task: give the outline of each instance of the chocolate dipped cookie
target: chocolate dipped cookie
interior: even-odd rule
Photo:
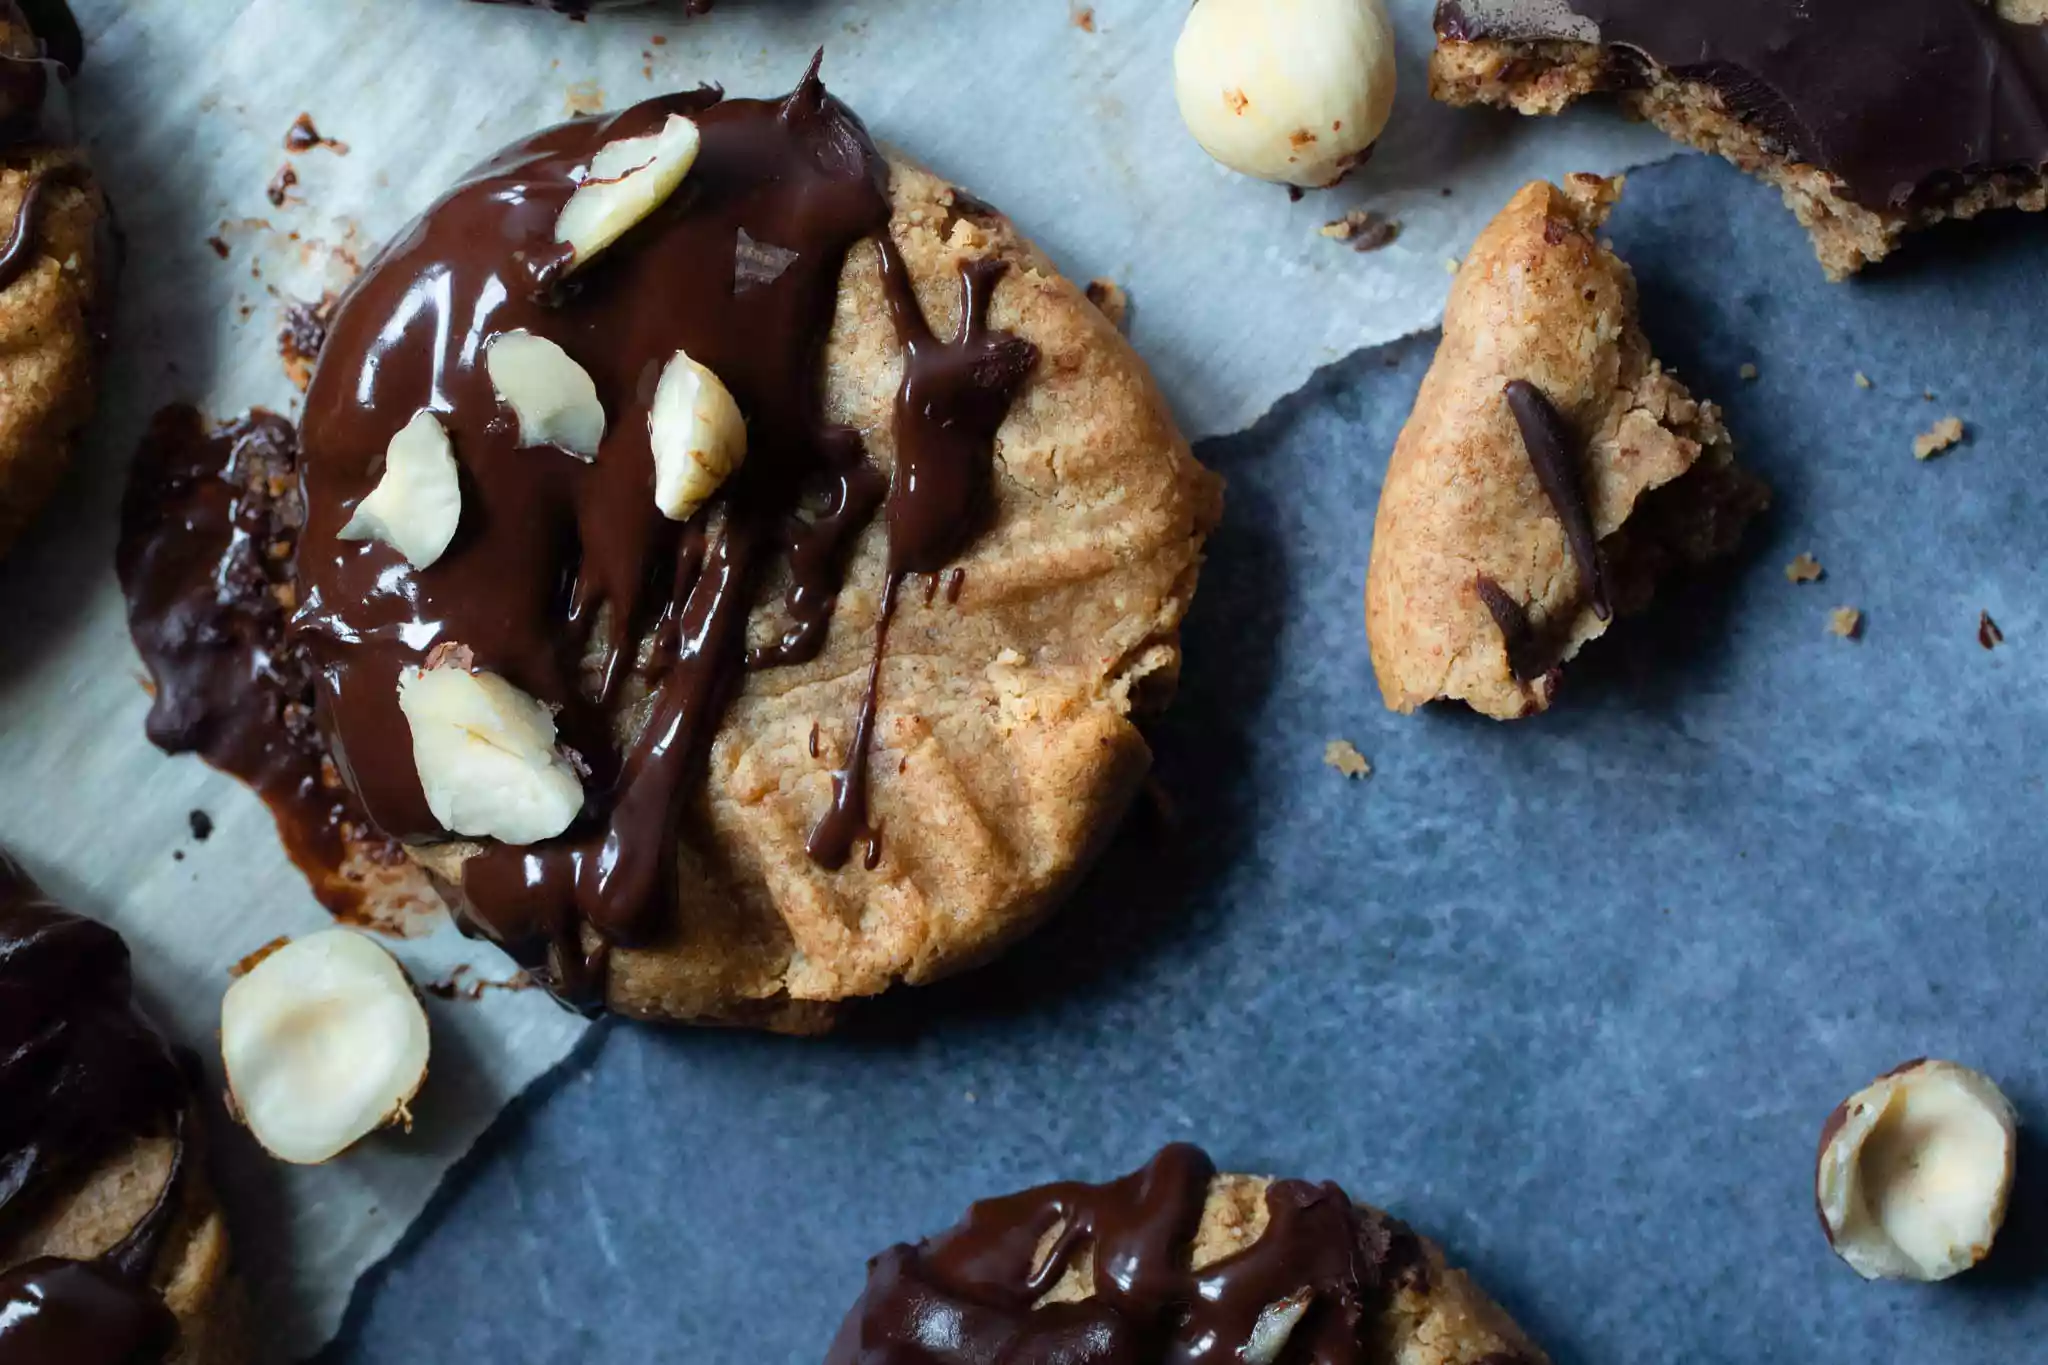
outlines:
[[[995,210],[874,144],[813,72],[778,101],[678,94],[536,134],[478,169],[387,247],[339,306],[306,403],[294,635],[311,653],[336,770],[371,819],[434,873],[468,924],[507,945],[565,997],[642,1016],[815,1029],[838,1001],[940,976],[994,954],[1053,908],[1113,830],[1150,761],[1134,719],[1165,702],[1178,675],[1178,633],[1221,490],[1192,458],[1148,372],[1106,318]]]
[[[114,264],[106,222],[107,207],[70,130],[64,83],[83,57],[78,30],[61,0],[24,7],[11,0],[0,0],[0,226],[0,410],[0,556],[51,496],[68,462],[75,435],[91,413],[99,346]]]
[[[1715,3],[1676,3],[1672,0],[1440,0],[1431,93],[1450,104],[1500,104],[1528,114],[1554,114],[1589,93],[1613,92],[1627,109],[1688,144],[1720,155],[1777,187],[1810,233],[1829,277],[1841,278],[1890,253],[1908,231],[2005,207],[2048,208],[2048,29],[2039,0],[1719,0]]]
[[[4,851],[0,851],[0,1363],[7,1365],[225,1365],[242,1359],[224,1223],[204,1170],[195,1059],[168,1044],[134,1005],[127,947],[113,930],[55,907]]]
[[[1060,1183],[977,1203],[956,1227],[921,1242],[895,1246],[870,1261],[869,1282],[826,1355],[826,1365],[950,1365],[995,1361],[1010,1365],[1159,1365],[1182,1361],[1227,1361],[1253,1365],[1355,1365],[1394,1360],[1406,1365],[1543,1365],[1547,1358],[1467,1276],[1448,1265],[1440,1249],[1388,1214],[1356,1203],[1335,1184],[1222,1174],[1200,1149],[1176,1143],[1130,1176],[1105,1184]]]
[[[1406,713],[1437,699],[1459,700],[1496,719],[1516,719],[1548,708],[1560,683],[1561,666],[1619,616],[1647,605],[1657,579],[1671,569],[1726,554],[1769,497],[1762,484],[1735,464],[1733,443],[1713,403],[1700,400],[1658,362],[1637,320],[1635,278],[1599,236],[1622,182],[1575,175],[1562,188],[1538,181],[1522,189],[1479,236],[1452,286],[1441,343],[1391,457],[1377,511],[1367,584],[1367,622],[1372,660],[1387,706]]]

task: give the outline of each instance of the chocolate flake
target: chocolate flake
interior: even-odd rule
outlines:
[[[1977,637],[1981,647],[1988,651],[1993,649],[2004,642],[2004,633],[1987,611],[1981,611]]]
[[[1564,528],[1568,546],[1595,617],[1606,622],[1611,616],[1602,560],[1577,458],[1572,453],[1578,443],[1561,415],[1543,392],[1525,380],[1512,380],[1503,390],[1539,483]]]

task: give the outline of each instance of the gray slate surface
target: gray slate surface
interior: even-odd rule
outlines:
[[[367,1285],[332,1361],[816,1362],[878,1248],[951,1222],[970,1199],[1055,1177],[1121,1173],[1169,1138],[1200,1140],[1227,1166],[1333,1178],[1434,1233],[1563,1361],[2011,1362],[2039,1358],[2048,1315],[2041,1273],[2048,1161],[2029,1147],[2014,1221],[1992,1265],[1946,1288],[1866,1286],[1825,1251],[1809,1193],[1815,1131],[1835,1101],[1896,1061],[1931,1052],[1979,1065],[2004,1082],[2029,1121],[2048,1119],[2041,756],[2048,746],[2042,556],[2048,520],[2038,409],[2048,386],[2048,223],[2010,219],[1946,232],[1854,286],[1828,287],[1776,198],[1720,164],[1693,159],[1637,175],[1612,231],[1642,280],[1647,324],[1665,360],[1726,407],[1748,461],[1776,485],[1777,507],[1731,572],[1672,594],[1583,659],[1548,718],[1507,728],[1448,711],[1407,720],[1382,711],[1367,662],[1360,600],[1378,478],[1434,346],[1429,337],[1337,364],[1252,431],[1201,450],[1232,487],[1190,626],[1183,696],[1155,741],[1180,828],[1136,817],[1101,874],[1059,923],[993,969],[890,1005],[823,1043],[609,1027],[567,1073],[504,1119],[405,1249]],[[1949,411],[1970,421],[1969,444],[1922,467],[1910,438]],[[1377,770],[1356,784],[1322,766],[1325,741],[1351,738]],[[1825,582],[1794,588],[1781,570],[1801,550],[1826,565]],[[1861,643],[1826,633],[1830,607],[1868,612]],[[1978,611],[1989,609],[2009,638],[1995,653],[1977,644]]]

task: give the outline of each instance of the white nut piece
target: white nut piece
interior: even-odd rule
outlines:
[[[401,670],[397,699],[411,731],[416,768],[430,811],[450,832],[519,846],[558,836],[574,821],[584,801],[577,771],[557,748],[554,717],[545,706],[496,674],[473,671],[459,663],[443,663],[437,667]]]
[[[665,367],[657,385],[649,415],[649,436],[655,471],[655,502],[664,515],[675,520],[688,520],[745,460],[747,429],[735,399],[715,374],[679,350]]]
[[[296,939],[270,952],[227,988],[219,1021],[222,1057],[233,1108],[258,1142],[273,1156],[295,1164],[317,1164],[334,1158],[369,1134],[398,1122],[410,1126],[409,1106],[425,1079],[430,1054],[427,1015],[403,970],[386,950],[359,933],[335,928]]]
[[[485,366],[497,398],[512,410],[518,423],[520,447],[553,445],[588,462],[597,456],[606,430],[606,416],[589,373],[553,341],[520,328],[493,336],[485,348]]]
[[[1380,136],[1392,113],[1397,81],[1393,32],[1384,0],[1195,0],[1174,52],[1175,92],[1184,122],[1205,151],[1229,168],[1260,179],[1307,188],[1322,188],[1340,181]]]
[[[2015,1166],[2016,1122],[2012,1106],[1995,1084],[1981,1073],[1951,1062],[1922,1059],[1897,1068],[1847,1100],[1832,1113],[1823,1129],[1816,1173],[1816,1203],[1830,1243],[1839,1256],[1866,1279],[1944,1280],[1970,1268],[1987,1256],[2005,1216]]]
[[[416,569],[426,569],[443,555],[458,529],[461,509],[460,484],[455,459],[445,430],[432,412],[422,409],[387,444],[384,469],[376,486],[358,503],[352,517],[336,534],[341,541],[377,540],[393,547]]]
[[[593,157],[585,175],[555,221],[554,240],[571,248],[570,270],[577,270],[655,210],[682,183],[700,151],[700,133],[696,124],[684,116],[671,114],[656,132],[606,143]]]

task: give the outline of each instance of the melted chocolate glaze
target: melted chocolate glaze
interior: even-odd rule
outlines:
[[[0,1273],[0,1365],[139,1365],[164,1359],[176,1337],[176,1321],[149,1285],[149,1273],[169,1226],[184,1168],[183,1115],[190,1102],[191,1063],[172,1049],[134,1007],[127,947],[112,929],[56,908],[5,853],[0,851],[0,1227],[67,1176],[75,1176],[135,1138],[168,1132],[177,1139],[170,1175],[151,1212],[116,1246],[90,1263],[44,1257]]]
[[[313,661],[286,633],[292,599],[290,566],[303,518],[297,480],[298,438],[288,420],[261,410],[211,432],[197,410],[174,405],[155,416],[132,465],[123,505],[116,568],[127,602],[130,631],[155,687],[146,732],[166,753],[192,753],[249,784],[270,806],[287,850],[330,912],[357,919],[364,908],[363,890],[342,871],[351,860],[396,861],[404,856],[394,843],[376,836],[328,761],[326,745],[315,723]]]
[[[1180,1143],[1163,1150],[1143,1169],[1106,1185],[1059,1183],[976,1204],[958,1227],[915,1246],[900,1244],[872,1260],[867,1288],[828,1353],[829,1365],[1236,1365],[1262,1313],[1278,1304],[1305,1303],[1307,1309],[1289,1336],[1286,1360],[1301,1365],[1362,1365],[1371,1352],[1369,1323],[1395,1279],[1421,1265],[1419,1241],[1400,1223],[1357,1208],[1337,1185],[1276,1180],[1265,1194],[1270,1223],[1256,1243],[1197,1272],[1189,1264],[1214,1166],[1199,1149]],[[1086,1248],[1092,1250],[1093,1298],[1035,1308]]]
[[[1611,612],[1600,551],[1575,449],[1579,444],[1564,419],[1540,388],[1524,380],[1512,380],[1505,387],[1504,394],[1541,487],[1564,528],[1569,549],[1595,615],[1602,621],[1609,620]]]
[[[1963,178],[2001,172],[2038,173],[2048,161],[2048,27],[2003,20],[1985,0],[1720,0],[1678,4],[1671,0],[1441,0],[1435,21],[1440,35],[1455,40],[1596,39],[1614,53],[1626,79],[1647,58],[1681,78],[1705,81],[1721,91],[1731,112],[1783,146],[1787,155],[1838,176],[1849,197],[1872,209],[1894,209],[1954,194]]]
[[[807,661],[821,649],[855,538],[886,503],[890,570],[860,728],[812,847],[820,862],[836,866],[862,836],[872,863],[881,849],[865,818],[864,772],[882,649],[901,577],[941,569],[979,527],[995,429],[1036,351],[985,326],[996,270],[970,265],[963,272],[963,325],[952,343],[932,340],[888,236],[887,168],[856,116],[826,94],[815,66],[783,101],[724,100],[715,89],[654,99],[612,117],[572,122],[519,143],[479,169],[397,239],[342,301],[308,398],[304,430],[308,526],[297,566],[303,599],[296,627],[319,665],[321,706],[341,772],[380,827],[400,839],[442,839],[414,771],[409,729],[396,703],[396,678],[440,643],[468,646],[477,662],[557,710],[560,739],[588,765],[584,814],[562,837],[532,847],[490,846],[464,863],[460,891],[470,917],[575,1000],[601,998],[603,958],[584,954],[586,924],[606,943],[645,944],[665,930],[674,900],[675,839],[718,721],[745,670]],[[864,238],[875,238],[906,367],[896,412],[897,476],[888,481],[866,460],[858,434],[824,421],[822,360],[846,255]],[[703,511],[677,525],[654,507],[646,416],[656,378],[678,350],[717,373],[748,418],[748,458]],[[374,486],[386,443],[423,406],[442,419],[463,474],[462,526],[444,558],[417,572],[386,545],[335,539],[357,501]],[[599,259],[570,275],[553,223],[601,146],[655,130],[672,114],[696,120],[703,142],[682,188]],[[522,449],[481,361],[488,338],[517,327],[554,339],[591,374],[611,421],[599,455],[587,464],[551,448]],[[748,652],[748,617],[778,561],[788,566],[780,637]],[[616,739],[628,704],[643,718],[630,745]]]

